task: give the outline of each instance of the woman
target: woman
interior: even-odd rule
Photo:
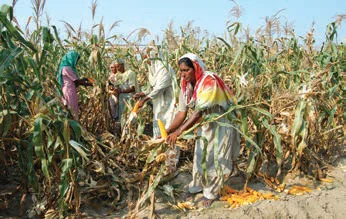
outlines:
[[[117,68],[117,61],[113,61],[110,66],[111,72],[108,78],[108,85],[109,99],[110,109],[110,113],[114,121],[118,121],[119,119],[118,115],[119,113],[118,107],[119,105],[119,94],[115,91],[119,86],[121,83],[121,76],[120,74],[116,74],[118,73]]]
[[[88,79],[86,78],[79,79],[77,73],[76,69],[76,65],[80,57],[77,51],[72,50],[65,54],[60,63],[59,70],[57,73],[57,77],[58,81],[62,88],[63,96],[62,100],[64,105],[66,105],[71,112],[72,115],[75,120],[78,120],[78,103],[77,92],[76,88],[80,85],[87,86],[92,86]]]
[[[138,108],[143,107],[146,101],[151,100],[153,104],[153,137],[157,139],[160,135],[160,132],[158,124],[158,119],[160,119],[167,128],[170,125],[173,119],[175,111],[173,83],[173,79],[175,75],[174,71],[169,64],[165,65],[164,60],[154,51],[150,51],[150,57],[146,56],[148,55],[143,56],[147,59],[149,78],[149,82],[151,89],[147,93],[141,92],[134,94],[134,99],[142,98],[139,101]],[[166,175],[175,171],[179,160],[180,148],[177,146],[167,151],[166,168]]]
[[[169,134],[166,140],[169,144],[173,145],[179,135],[190,128],[202,118],[202,116],[211,113],[220,115],[226,112],[232,104],[231,97],[231,91],[221,79],[214,73],[205,71],[205,64],[194,54],[188,53],[180,58],[178,62],[181,75],[181,91],[179,99],[179,106],[178,111],[171,125],[167,131]],[[227,126],[222,126],[215,122],[209,122],[198,129],[198,136],[202,137],[196,140],[193,164],[193,179],[189,186],[189,195],[203,191],[203,205],[209,207],[214,200],[218,198],[218,194],[222,186],[225,176],[231,173],[232,166],[232,162],[239,153],[240,143],[239,133],[234,128]],[[219,123],[231,123],[225,116],[217,120]],[[188,108],[192,108],[193,112],[191,116],[185,121]],[[206,171],[203,170],[203,163],[206,162]],[[204,140],[207,140],[207,145],[204,145]]]

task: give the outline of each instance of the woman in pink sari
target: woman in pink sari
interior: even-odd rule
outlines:
[[[80,57],[77,51],[72,50],[65,54],[60,63],[59,70],[57,76],[58,81],[62,88],[63,96],[62,100],[64,105],[66,105],[70,111],[74,119],[78,121],[78,110],[79,112],[78,106],[77,89],[76,89],[79,85],[88,86],[92,86],[88,79],[86,78],[79,79],[77,74],[76,67],[78,61]]]
[[[200,120],[203,115],[213,114],[222,115],[233,105],[231,91],[225,83],[216,74],[206,71],[204,63],[194,54],[188,53],[180,58],[178,63],[181,75],[181,90],[178,110],[172,123],[167,130],[169,134],[166,140],[169,144],[174,145],[177,137],[190,128]],[[189,196],[196,193],[203,192],[204,197],[203,202],[204,206],[208,207],[218,198],[218,194],[223,184],[224,180],[231,173],[232,167],[232,161],[239,155],[240,141],[239,133],[234,129],[235,125],[230,123],[230,120],[224,116],[220,118],[216,121],[205,124],[199,128],[198,133],[199,138],[196,139],[195,149],[193,163],[193,179],[189,186]],[[186,120],[188,108],[193,110],[191,116]]]

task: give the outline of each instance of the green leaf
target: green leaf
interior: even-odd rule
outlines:
[[[3,72],[5,68],[9,67],[15,59],[16,58],[23,52],[23,51],[24,50],[19,47],[18,47],[14,49],[9,49],[1,51],[0,56],[0,72]]]
[[[33,52],[37,52],[37,50],[32,43],[31,43],[23,38],[21,34],[11,23],[1,11],[0,13],[0,22],[5,26],[9,33],[23,44],[28,48],[30,48]]]
[[[262,122],[263,126],[266,127],[273,136],[275,148],[276,150],[276,159],[278,166],[281,166],[283,159],[283,152],[281,142],[281,137],[276,130],[276,127],[273,125],[269,125],[267,120],[265,118]]]
[[[293,124],[291,133],[292,137],[293,145],[296,146],[296,136],[298,136],[302,126],[304,120],[304,116],[306,104],[306,102],[305,100],[301,100],[298,105],[295,112],[295,116]]]
[[[69,143],[79,154],[81,156],[86,160],[89,161],[89,158],[86,156],[88,156],[84,150],[82,149],[83,145],[82,145],[77,142],[73,140],[70,140]]]
[[[224,43],[228,49],[229,51],[231,48],[231,47],[223,38],[219,37],[216,38],[218,39]]]
[[[250,108],[255,110],[256,111],[257,111],[262,114],[265,115],[271,119],[273,118],[272,114],[266,110],[258,107],[250,107]]]
[[[9,19],[12,20],[13,18],[13,7],[9,6],[10,5],[3,4],[0,9],[0,13],[3,13],[4,15],[8,14],[9,15]]]
[[[50,179],[48,168],[48,163],[43,142],[43,134],[46,128],[41,117],[39,117],[35,120],[34,124],[33,141],[33,142],[35,146],[35,152],[37,156],[40,160],[41,161],[41,165],[42,171],[47,179]]]
[[[73,120],[69,120],[69,123],[72,128],[73,131],[75,135],[76,139],[77,140],[79,141],[82,135],[82,129],[79,123]]]
[[[253,151],[252,151],[250,155],[249,162],[248,166],[246,171],[248,179],[251,176],[254,171],[257,161],[257,159],[256,159],[258,154],[259,153],[257,153]]]

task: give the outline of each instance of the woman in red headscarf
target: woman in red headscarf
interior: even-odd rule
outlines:
[[[184,131],[189,129],[201,119],[203,115],[210,114],[217,114],[221,115],[225,113],[233,103],[231,91],[221,78],[211,72],[205,71],[205,64],[194,54],[188,53],[180,58],[178,63],[181,75],[181,90],[178,110],[172,123],[167,130],[169,134],[166,141],[173,146],[176,140]],[[218,194],[223,184],[225,178],[231,173],[232,167],[232,161],[236,158],[239,153],[240,143],[239,133],[233,127],[236,125],[219,125],[222,124],[230,124],[230,120],[225,117],[221,117],[216,121],[205,124],[199,128],[195,148],[193,163],[193,179],[189,186],[189,195],[196,193],[203,192],[204,199],[204,206],[209,207],[214,200],[218,198]],[[186,120],[188,108],[193,110],[192,115]]]

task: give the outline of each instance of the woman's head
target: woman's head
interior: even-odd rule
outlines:
[[[178,62],[181,78],[187,82],[194,84],[196,83],[196,79],[194,66],[192,61],[188,58],[186,57],[182,57]]]
[[[122,73],[126,72],[125,71],[125,62],[122,58],[118,58],[114,61],[114,65],[116,69],[116,71],[118,71]]]
[[[63,57],[62,61],[62,63],[63,61],[65,66],[69,66],[73,68],[75,68],[80,57],[77,51],[73,50],[72,50],[68,52],[67,52],[65,56]]]
[[[113,61],[110,65],[110,69],[113,74],[116,74],[117,72],[116,61]]]
[[[202,75],[205,71],[205,64],[201,61],[197,55],[190,53],[188,53],[184,55],[179,59],[178,64],[181,72],[187,72],[188,68],[193,69],[193,77],[188,78],[190,79],[194,79],[194,81],[190,81],[194,83],[200,79]],[[188,81],[184,78],[185,76],[186,75],[182,74],[181,73],[183,84],[185,79],[187,83]]]

